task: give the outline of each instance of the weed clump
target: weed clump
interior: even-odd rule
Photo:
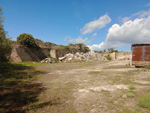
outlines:
[[[111,56],[105,56],[105,58],[109,61],[113,60],[112,59]]]
[[[127,94],[126,92],[126,96],[129,97],[135,97],[136,93],[136,91],[129,90]]]
[[[131,90],[135,90],[136,89],[134,85],[130,85],[129,88]]]
[[[150,94],[143,94],[145,95],[141,95],[138,100],[138,104],[140,107],[149,108],[150,110]]]

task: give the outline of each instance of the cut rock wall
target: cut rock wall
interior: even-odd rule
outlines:
[[[44,59],[50,56],[58,60],[60,58],[65,56],[66,58],[65,59],[69,58],[70,59],[82,60],[87,61],[93,61],[102,60],[106,60],[105,56],[111,56],[112,58],[112,60],[130,60],[131,58],[131,52],[118,52],[110,53],[106,52],[102,53],[89,52],[85,52],[77,49],[68,49],[70,50],[64,49],[57,49],[57,50],[46,48],[28,48],[23,46],[17,45],[15,45],[12,50],[11,57],[10,55],[11,61],[15,62],[32,61],[39,62]],[[75,57],[71,57],[71,55],[73,56]],[[70,54],[67,56],[65,55]]]
[[[49,50],[45,48],[41,49],[43,48],[37,48],[39,49],[35,48],[37,49],[33,48],[29,48],[22,46],[16,45],[15,47],[14,45],[12,52],[10,56],[11,60],[11,61],[16,62],[30,61],[34,61],[38,62],[47,57],[48,57],[49,53]]]

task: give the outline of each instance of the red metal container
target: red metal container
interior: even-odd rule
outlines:
[[[150,44],[132,44],[132,65],[135,66],[150,66]]]

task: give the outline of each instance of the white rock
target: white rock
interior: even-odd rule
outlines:
[[[58,58],[60,62],[61,61],[63,60],[67,57],[64,56],[65,57],[60,57]]]

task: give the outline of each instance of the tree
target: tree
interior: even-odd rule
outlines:
[[[3,27],[3,24],[2,24],[4,20],[2,13],[2,9],[0,6],[0,62],[4,62],[8,61],[8,56],[9,56],[11,52],[11,47],[12,49],[11,45],[11,41],[7,38],[6,37],[6,33]]]
[[[113,52],[118,52],[118,50],[114,50],[114,48],[108,48],[108,51],[112,53]]]
[[[22,45],[26,46],[27,47],[37,47],[36,42],[35,44],[35,40],[32,35],[25,33],[20,34],[17,38],[17,42],[21,44]]]
[[[35,39],[35,42],[38,43],[43,42],[43,41],[39,39]]]
[[[114,48],[108,48],[109,53],[110,52],[114,52]]]

